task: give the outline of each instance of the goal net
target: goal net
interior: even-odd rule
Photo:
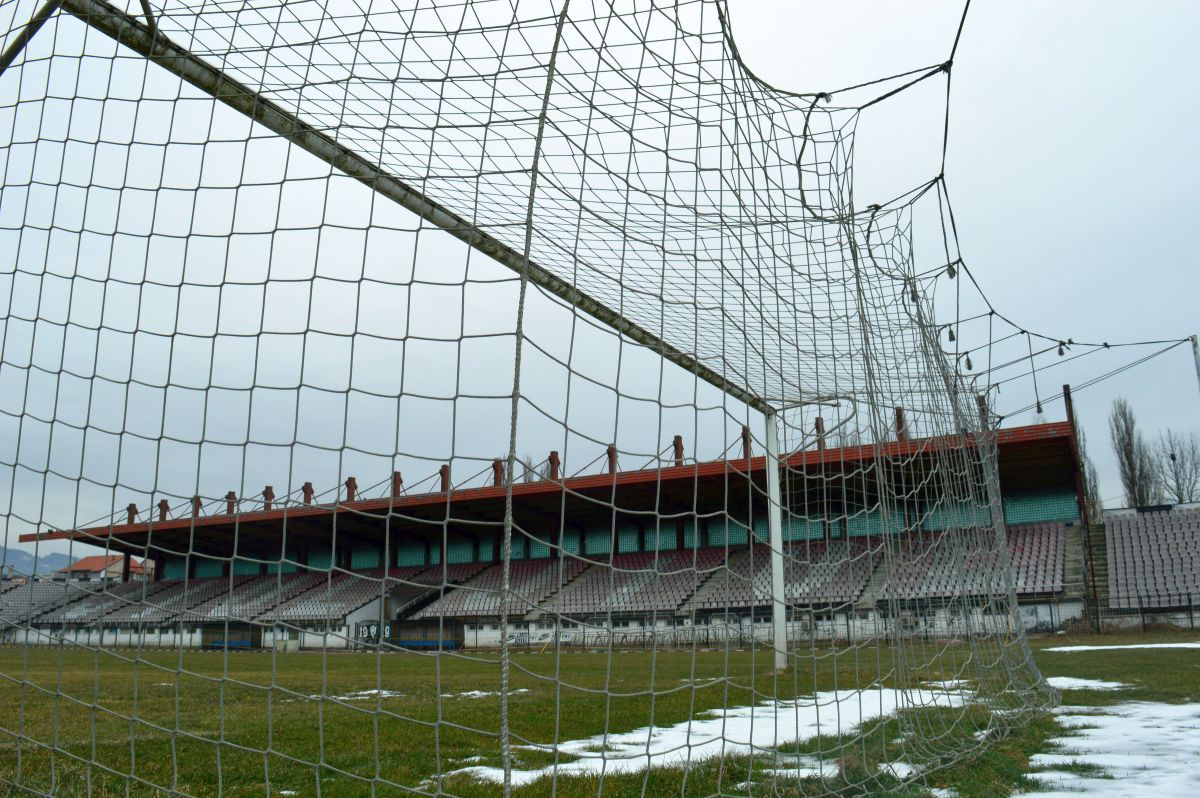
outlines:
[[[741,63],[722,2],[365,2],[3,0],[0,87],[0,486],[5,542],[0,606],[0,779],[24,792],[63,795],[272,795],[825,794],[892,789],[971,755],[1053,701],[1022,638],[986,395],[939,327],[930,295],[955,277],[958,255],[941,176],[883,202],[854,203],[854,141],[862,110],[949,79],[949,63],[828,94],[796,94],[764,84]]]

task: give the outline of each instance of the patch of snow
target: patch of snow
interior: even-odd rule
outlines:
[[[1030,775],[1043,782],[1043,789],[1027,794],[1044,798],[1062,798],[1056,787],[1085,793],[1091,798],[1126,798],[1130,796],[1154,795],[1160,798],[1191,798],[1200,786],[1195,763],[1200,760],[1200,704],[1173,705],[1153,702],[1131,702],[1108,707],[1066,707],[1058,719],[1075,732],[1072,736],[1053,740],[1067,751],[1039,754],[1031,758],[1031,764],[1052,769]],[[1085,763],[1102,769],[1106,777],[1101,778],[1053,769],[1072,763]]]
[[[1097,646],[1087,645],[1052,647],[1042,650],[1048,652],[1073,652],[1142,649],[1200,649],[1200,641],[1195,642],[1117,645]]]
[[[908,779],[919,771],[919,768],[909,763],[897,761],[899,762],[880,763],[879,770],[884,773],[891,775],[898,779],[903,780]]]
[[[308,699],[317,700],[324,698],[331,700],[346,701],[364,700],[374,698],[394,698],[405,697],[403,693],[387,690],[378,690],[372,689],[349,693],[345,695],[330,695],[314,694],[306,696]]]
[[[936,798],[959,798],[958,792],[950,788],[928,787],[928,792]]]
[[[904,709],[963,706],[968,694],[940,691],[876,688],[859,691],[829,691],[793,701],[765,702],[757,705],[710,710],[702,717],[667,727],[645,727],[632,731],[563,742],[555,746],[529,746],[548,752],[558,752],[578,759],[537,769],[512,771],[512,784],[520,786],[556,772],[560,775],[585,775],[638,772],[650,767],[682,766],[704,758],[766,753],[785,769],[799,758],[776,751],[779,746],[819,735],[835,735],[850,732],[864,722]],[[451,771],[443,776],[466,775],[483,781],[502,782],[503,769],[477,766]]]
[[[1077,783],[1085,777],[1070,771],[1044,770],[1030,774],[1030,778],[1039,784],[1042,789],[1056,792],[1067,791],[1076,791],[1081,789]],[[1031,758],[1031,762],[1035,762],[1039,754]]]
[[[945,689],[958,689],[970,686],[972,681],[959,679],[957,680],[933,681],[923,682],[926,686]]]
[[[1047,682],[1053,687],[1062,690],[1078,690],[1082,689],[1093,690],[1118,690],[1127,688],[1129,685],[1119,682],[1060,676],[1047,678]]]
[[[794,780],[812,777],[829,777],[837,775],[840,771],[837,761],[823,760],[814,756],[802,754],[781,755],[777,762],[786,767],[761,768],[761,772],[781,780]]]
[[[760,771],[762,774],[769,775],[780,781],[793,781],[813,777],[831,777],[837,775],[839,771],[838,765],[833,762],[826,762],[820,767],[772,768],[767,768]],[[789,761],[794,757],[788,756]]]
[[[300,794],[296,791],[292,790],[280,790],[279,793],[282,796],[294,796]]]
[[[500,691],[485,691],[473,690],[460,693],[444,693],[439,697],[446,698],[464,697],[467,698],[481,698],[501,695]],[[510,695],[515,694],[527,693],[531,691],[526,688],[522,688],[510,691]]]

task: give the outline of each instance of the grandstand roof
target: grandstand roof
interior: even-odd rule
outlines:
[[[95,555],[82,558],[55,572],[59,574],[99,573],[115,568],[121,568],[124,557],[120,555]],[[130,562],[130,572],[135,573],[142,573],[144,569],[142,563],[133,557]]]
[[[340,546],[353,545],[356,539],[378,541],[384,530],[439,541],[447,524],[455,535],[484,538],[502,530],[507,485],[491,485],[327,504],[291,505],[269,509],[182,517],[22,535],[20,540],[70,540],[107,546],[110,550],[144,553],[149,546],[167,553],[199,552],[228,558],[237,544],[242,554],[278,557],[285,534],[289,545],[327,541],[336,527]],[[689,514],[742,513],[762,501],[766,457],[759,456],[581,476],[512,484],[515,523],[524,530],[558,529],[565,514],[571,527],[586,519],[611,519],[614,505],[623,517],[682,517]],[[1074,486],[1076,468],[1069,423],[1061,422],[1003,429],[997,432],[999,471],[1003,491]],[[876,458],[917,457],[947,448],[974,445],[959,435],[798,452],[786,460],[793,482],[785,491],[804,490],[799,477],[814,470],[850,473]]]

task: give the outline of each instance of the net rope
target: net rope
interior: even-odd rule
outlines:
[[[951,61],[832,92],[794,93],[765,84],[741,62],[723,1],[161,2],[115,6],[101,0],[2,1],[0,104],[0,476],[5,542],[0,614],[0,780],[31,794],[646,795],[839,794],[890,790],[975,754],[1054,702],[1025,645],[1017,597],[1061,591],[1061,529],[1049,523],[1006,528],[988,394],[945,348],[932,294],[962,266],[941,174],[884,202],[855,204],[855,136],[869,110],[950,77]],[[52,580],[41,563],[87,557]]]

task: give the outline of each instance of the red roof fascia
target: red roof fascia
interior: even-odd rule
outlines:
[[[368,513],[442,504],[450,500],[456,503],[504,498],[509,486],[485,486],[455,490],[450,493],[436,492],[388,498],[362,500],[335,505],[291,506],[287,508],[242,512],[235,516],[219,515],[180,518],[157,522],[92,527],[87,529],[54,531],[21,535],[22,542],[116,536],[146,533],[155,530],[174,530],[195,527],[228,525],[232,519],[241,522],[255,522],[328,515],[332,511],[343,512]],[[712,477],[726,472],[746,474],[746,459],[739,459],[665,468],[574,477],[559,482],[543,481],[512,484],[513,497],[560,493],[564,490],[579,493],[600,489],[652,483],[660,478],[664,481],[686,478]],[[765,457],[751,458],[750,469],[752,473],[764,469]]]
[[[721,460],[690,465],[574,477],[558,482],[544,481],[511,484],[513,498],[558,493],[565,491],[577,493],[687,479],[711,478],[725,474],[755,474],[764,470],[766,457],[759,456],[749,459]],[[232,517],[235,522],[259,522],[327,515],[331,512],[374,513],[454,502],[484,501],[504,498],[509,487],[502,485],[460,489],[450,493],[436,492],[388,498],[362,500],[335,505],[291,506],[287,508],[242,512]],[[895,457],[910,456],[975,445],[970,437],[951,435],[905,441],[892,441],[881,445],[871,444],[820,451],[813,450],[796,453],[787,459],[787,467],[798,470],[817,465]],[[24,534],[19,537],[20,542],[107,537],[230,524],[231,516],[223,514],[172,519],[160,522],[109,525],[77,530],[66,530]],[[997,444],[1002,446],[1070,437],[1070,428],[1066,422],[1003,429],[997,433]]]

